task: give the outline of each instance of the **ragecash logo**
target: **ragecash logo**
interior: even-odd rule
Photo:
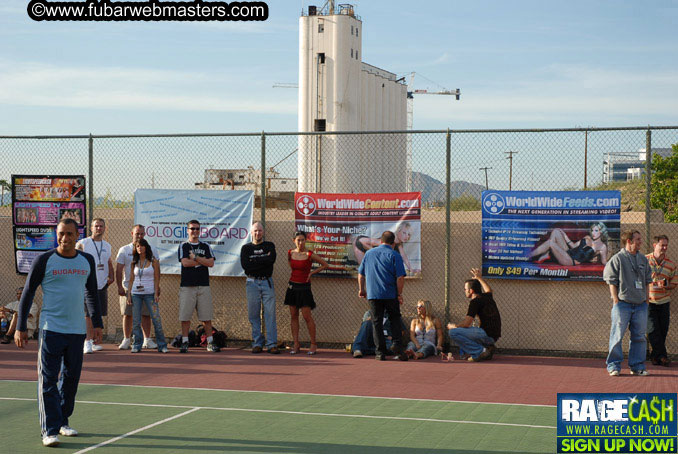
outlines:
[[[505,200],[500,194],[494,193],[490,193],[485,196],[482,204],[485,211],[491,214],[499,214],[503,211],[506,206]]]
[[[297,211],[303,216],[307,216],[313,214],[317,208],[317,204],[314,198],[308,195],[302,195],[297,199],[296,206]]]
[[[558,394],[557,419],[557,452],[604,453],[632,452],[655,453],[676,453],[678,448],[677,393],[634,393],[580,394]]]

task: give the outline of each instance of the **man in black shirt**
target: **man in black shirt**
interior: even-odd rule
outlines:
[[[479,269],[471,268],[472,279],[465,281],[465,296],[471,299],[466,316],[460,324],[449,323],[448,326],[450,339],[457,344],[463,352],[469,355],[468,360],[474,362],[491,359],[495,348],[495,343],[501,335],[501,319],[489,285],[482,277]],[[480,320],[480,327],[472,327],[473,321],[477,315]]]
[[[248,315],[252,328],[252,353],[261,353],[264,347],[271,354],[281,353],[277,347],[277,337],[276,314],[274,285],[271,278],[276,257],[275,245],[271,242],[264,240],[264,231],[262,223],[256,222],[251,227],[252,241],[242,246],[240,255],[241,265],[247,277],[246,284],[246,289],[248,308]],[[266,336],[264,345],[264,336],[261,331],[261,311],[263,305]]]
[[[179,300],[179,319],[181,323],[182,335],[181,353],[187,353],[189,346],[188,336],[190,327],[190,321],[194,310],[197,310],[198,318],[203,324],[207,338],[207,350],[211,352],[217,352],[221,349],[213,342],[211,321],[213,317],[213,306],[211,292],[209,285],[209,268],[214,266],[215,259],[209,245],[199,241],[200,231],[200,224],[196,219],[188,222],[188,241],[181,244],[178,249],[178,258],[181,263],[181,275]]]

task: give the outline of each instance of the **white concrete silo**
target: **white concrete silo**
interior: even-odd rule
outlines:
[[[332,1],[323,11],[311,6],[300,18],[299,89],[299,131],[381,131],[406,129],[406,86],[392,73],[362,62],[362,22],[351,5],[341,5],[335,9]],[[304,192],[400,192],[406,190],[407,173],[406,138],[404,134],[383,136],[369,135],[344,135],[300,136],[298,158],[298,190]]]

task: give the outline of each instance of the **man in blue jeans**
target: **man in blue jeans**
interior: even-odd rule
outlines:
[[[362,323],[352,345],[351,350],[354,358],[361,358],[366,355],[375,355],[376,351],[376,345],[374,341],[373,329],[373,325],[371,317],[371,311],[367,310],[364,315]],[[383,320],[383,327],[387,351],[391,351],[392,347],[392,337],[391,324],[386,313]],[[406,338],[407,327],[401,323],[401,328],[402,336]]]
[[[264,241],[264,228],[260,222],[255,222],[251,229],[252,241],[242,246],[240,255],[241,265],[247,277],[246,284],[246,291],[248,307],[248,316],[252,329],[253,346],[252,353],[257,354],[262,352],[265,347],[267,352],[273,354],[279,354],[280,352],[277,346],[277,334],[275,296],[273,281],[271,278],[276,257],[275,243]],[[266,334],[265,345],[261,324],[261,314],[262,304],[263,308]]]
[[[501,318],[489,284],[483,279],[480,269],[471,268],[472,279],[467,280],[464,285],[465,296],[470,299],[468,310],[464,320],[458,324],[448,323],[449,335],[451,339],[468,357],[468,361],[475,362],[492,359],[495,347],[495,343],[501,335]],[[472,327],[476,315],[480,320],[480,327]]]
[[[630,344],[628,361],[631,374],[643,376],[650,375],[645,367],[646,351],[646,332],[648,315],[649,285],[652,281],[652,273],[647,259],[640,251],[642,240],[640,233],[636,229],[622,232],[621,242],[625,246],[606,263],[603,276],[604,281],[609,285],[610,293],[613,303],[611,314],[611,327],[609,341],[609,351],[606,362],[609,376],[619,376],[623,359],[622,342],[627,326],[630,332]]]

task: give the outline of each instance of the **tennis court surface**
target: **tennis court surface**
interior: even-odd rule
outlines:
[[[242,453],[482,453],[555,452],[555,405],[557,392],[675,392],[676,369],[651,367],[649,377],[630,376],[608,377],[601,359],[546,358],[497,355],[493,361],[484,363],[444,363],[434,358],[419,362],[377,362],[370,358],[354,359],[346,352],[323,350],[315,357],[282,355],[252,355],[247,350],[227,349],[218,354],[195,350],[186,355],[145,352],[133,355],[108,344],[103,352],[87,355],[71,426],[80,431],[80,437],[62,437],[59,448],[42,448],[37,417],[36,386],[36,345],[33,341],[25,352],[8,345],[0,348],[2,375],[0,385],[0,430],[3,453],[33,453],[53,449],[60,452],[130,453],[154,453],[233,452]]]

